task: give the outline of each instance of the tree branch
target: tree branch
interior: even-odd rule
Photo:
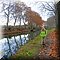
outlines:
[[[46,8],[44,4],[42,2],[43,8],[44,8],[50,11],[53,11],[55,14],[55,10],[47,3],[52,9]]]
[[[55,8],[54,10],[53,7],[49,4],[47,3],[49,2],[46,2],[49,7],[51,7],[51,8],[54,12]]]

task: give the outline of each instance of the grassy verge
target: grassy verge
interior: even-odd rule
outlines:
[[[39,34],[37,37],[36,37],[32,40],[31,40],[26,44],[19,49],[16,54],[10,57],[11,60],[14,60],[12,59],[17,60],[25,60],[31,58],[36,58],[37,57],[39,53],[39,49],[43,46],[41,44],[42,38],[42,36],[41,38]],[[50,30],[47,30],[48,33]]]

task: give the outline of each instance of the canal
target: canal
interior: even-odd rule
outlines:
[[[25,45],[27,43],[31,40],[35,38],[33,37],[36,37],[39,33],[39,31],[36,32],[31,32],[27,34],[16,35],[12,36],[8,36],[4,37],[1,39],[0,40],[0,59],[3,58],[3,59],[8,58],[10,57],[8,56],[11,56],[17,52],[19,48],[20,50],[21,46]]]

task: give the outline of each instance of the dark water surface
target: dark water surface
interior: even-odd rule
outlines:
[[[39,32],[33,32],[35,33],[32,32],[28,34],[16,35],[18,36],[5,37],[1,39],[0,40],[0,59],[3,58],[9,58],[7,57],[11,56],[16,53],[16,51],[20,48],[22,48],[20,47],[29,42],[29,40],[31,40],[39,34]]]

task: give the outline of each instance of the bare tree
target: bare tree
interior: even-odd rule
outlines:
[[[40,14],[43,16],[45,16],[50,17],[55,16],[55,23],[57,26],[57,18],[56,7],[56,3],[51,1],[51,2],[37,1],[39,2],[35,2],[35,5],[38,5],[38,9],[40,10]]]
[[[20,22],[19,26],[21,26],[21,22],[22,14],[22,7],[21,2],[17,2],[17,4],[15,1],[15,9],[14,16],[15,14],[14,20],[15,18],[14,26],[16,22],[17,17],[18,18],[18,22],[19,20]]]
[[[25,21],[26,15],[25,17],[25,13],[28,7],[22,2],[19,2],[15,3],[15,16],[17,16],[19,22],[20,22],[19,26],[21,26],[21,21],[23,21],[25,28],[26,26]]]
[[[4,15],[7,19],[7,28],[8,26],[9,20],[11,17],[11,15],[10,17],[11,13],[13,10],[14,9],[13,4],[9,3],[10,4],[4,3],[3,2],[3,7],[2,12],[4,12]]]
[[[49,2],[39,1],[34,3],[37,5],[38,5],[38,9],[40,10],[40,13],[44,14],[45,13],[47,15],[52,16],[50,15],[55,15],[56,11],[56,6],[55,2],[51,2],[53,1]]]

